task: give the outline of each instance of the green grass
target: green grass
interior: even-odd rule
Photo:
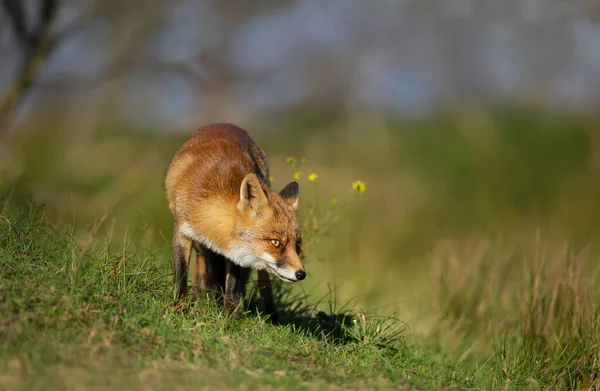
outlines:
[[[211,297],[191,297],[181,302],[174,302],[169,271],[156,268],[155,253],[128,245],[116,252],[111,251],[110,236],[104,241],[96,238],[98,225],[85,234],[76,226],[60,232],[48,222],[41,210],[25,203],[22,208],[7,207],[0,220],[0,370],[0,387],[7,389],[102,389],[132,387],[136,389],[239,389],[328,389],[332,386],[341,389],[428,389],[467,387],[473,375],[431,355],[408,340],[410,334],[403,323],[390,317],[374,317],[335,307],[335,295],[324,298],[332,307],[330,312],[317,311],[302,297],[291,293],[279,284],[277,293],[283,326],[272,326],[250,304],[239,319],[228,316]]]
[[[597,119],[512,109],[468,108],[425,119],[383,117],[378,121],[339,120],[332,115],[283,114],[246,127],[269,155],[276,190],[292,179],[286,156],[306,157],[309,161],[302,169],[300,215],[306,235],[305,259],[309,277],[300,284],[276,286],[285,325],[275,328],[262,319],[253,300],[242,319],[229,319],[212,300],[200,297],[176,305],[171,295],[169,266],[171,220],[164,197],[163,178],[169,159],[189,134],[154,133],[120,128],[117,124],[86,132],[33,118],[10,137],[8,155],[0,156],[0,194],[11,194],[12,206],[0,213],[3,233],[0,258],[11,267],[1,268],[3,381],[39,382],[39,388],[62,381],[98,387],[128,386],[160,389],[204,385],[209,388],[270,385],[275,388],[372,388],[465,389],[600,390],[600,269],[597,260],[600,255],[600,142]],[[349,205],[345,200],[352,180],[366,181],[369,190]],[[44,220],[30,208],[44,203]],[[310,171],[320,175],[316,185],[305,178]],[[107,220],[97,229],[94,222],[105,214]],[[332,198],[341,200],[337,209],[330,209]],[[341,222],[329,228],[330,221],[339,217]],[[16,212],[20,201],[26,214]]]
[[[461,351],[467,352],[483,348],[493,352],[491,363],[495,376],[504,383],[518,387],[528,386],[540,389],[596,390],[599,386],[600,362],[600,311],[598,307],[600,296],[598,289],[600,268],[585,250],[579,251],[561,244],[540,243],[531,253],[501,241],[470,241],[463,242],[462,248],[447,248],[438,255],[438,260],[442,266],[439,272],[439,289],[442,317],[435,333],[446,335],[453,332],[461,336]],[[461,258],[470,260],[470,268],[466,269],[459,264]]]

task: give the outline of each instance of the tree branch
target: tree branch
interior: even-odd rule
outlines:
[[[12,24],[15,36],[20,41],[25,45],[29,45],[29,34],[26,27],[25,23],[25,19],[21,0],[3,0],[2,5],[4,10]]]
[[[15,108],[24,98],[38,76],[46,59],[55,45],[51,45],[50,30],[57,11],[57,5],[56,0],[42,0],[40,20],[32,33],[28,33],[26,28],[21,0],[4,0],[3,4],[5,11],[13,22],[13,27],[18,38],[23,43],[24,49],[23,58],[15,79],[6,92],[0,99],[0,133],[7,128],[11,116]]]

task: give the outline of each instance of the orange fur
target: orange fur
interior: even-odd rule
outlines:
[[[298,185],[293,181],[279,193],[271,191],[268,181],[269,174],[266,154],[253,141],[245,131],[231,124],[213,124],[199,129],[175,154],[168,169],[165,182],[168,203],[174,219],[173,248],[173,268],[176,278],[176,286],[180,295],[187,291],[187,274],[191,247],[197,252],[195,285],[199,289],[224,289],[226,307],[232,311],[238,305],[251,269],[259,269],[259,286],[265,307],[276,322],[276,315],[267,271],[288,282],[304,279],[306,274],[300,258],[300,229],[296,214],[298,195]]]

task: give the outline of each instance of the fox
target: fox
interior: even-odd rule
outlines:
[[[278,316],[273,296],[270,274],[285,282],[291,283],[304,280],[307,275],[301,257],[302,237],[297,213],[299,202],[299,184],[293,180],[277,193],[271,190],[269,168],[266,152],[256,144],[245,130],[230,123],[216,123],[201,127],[177,150],[168,167],[165,179],[165,187],[169,210],[173,218],[172,265],[176,295],[180,299],[188,293],[188,272],[192,249],[196,253],[193,283],[198,292],[216,291],[223,294],[223,303],[226,310],[233,314],[243,298],[252,269],[258,271],[258,288],[263,309],[273,323],[278,323]]]

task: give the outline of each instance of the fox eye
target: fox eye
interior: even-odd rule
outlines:
[[[279,248],[281,246],[281,242],[279,240],[275,239],[271,239],[270,241],[272,245],[276,248]]]

